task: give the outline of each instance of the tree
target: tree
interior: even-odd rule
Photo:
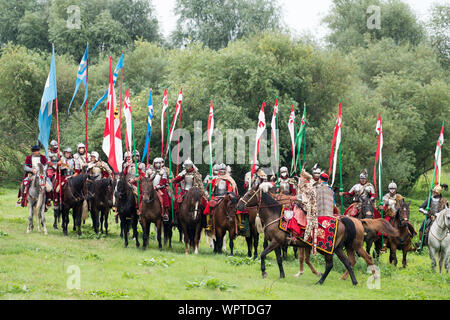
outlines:
[[[48,39],[48,26],[47,22],[48,16],[44,9],[39,11],[35,12],[26,11],[25,15],[20,19],[18,26],[18,30],[17,43],[25,46],[30,49],[38,49],[42,51],[48,51],[51,46]]]
[[[27,10],[34,11],[38,5],[38,0],[22,0],[18,1],[0,0],[0,46],[4,45],[10,41],[16,43],[19,31],[19,23]]]
[[[216,50],[227,46],[228,42],[241,38],[254,32],[266,30],[275,30],[281,28],[280,19],[280,10],[275,0],[177,0],[176,4],[175,11],[179,16],[176,30],[172,35],[172,40],[175,45],[179,46],[184,45],[190,42],[200,42],[212,49]]]
[[[429,31],[431,44],[436,50],[440,59],[442,66],[447,69],[450,65],[450,36],[449,32],[450,26],[450,5],[446,4],[435,4],[431,10],[431,17],[428,23],[428,27]]]
[[[396,44],[402,44],[406,42],[416,45],[423,40],[425,35],[424,28],[418,21],[415,15],[408,4],[404,3],[399,0],[333,0],[333,6],[329,14],[323,19],[323,23],[327,24],[331,30],[331,34],[327,38],[328,42],[333,46],[348,52],[353,48],[358,46],[365,47],[367,38],[372,39],[392,38]]]

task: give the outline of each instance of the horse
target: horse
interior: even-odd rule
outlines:
[[[450,242],[450,208],[445,208],[445,209],[436,214],[436,218],[430,228],[428,239],[429,254],[432,261],[432,268],[433,272],[436,272],[436,263],[435,256],[437,252],[439,259],[439,271],[442,275],[442,266],[444,262],[447,274],[449,273]]]
[[[267,277],[265,263],[265,259],[268,253],[275,249],[277,262],[280,273],[280,278],[284,278],[285,276],[282,264],[281,251],[281,246],[289,244],[296,246],[302,246],[305,244],[300,240],[290,241],[288,238],[288,233],[280,229],[277,223],[280,219],[282,207],[267,191],[266,182],[259,186],[255,186],[246,193],[239,201],[237,207],[238,210],[243,210],[246,205],[251,206],[257,205],[265,236],[270,242],[269,246],[261,253],[261,270],[263,279]],[[332,254],[318,251],[325,256],[326,268],[317,284],[323,284],[333,266],[333,254],[335,253],[345,266],[350,275],[353,285],[357,285],[357,281],[352,267],[349,260],[342,249],[346,248],[349,253],[355,251],[364,258],[367,264],[371,266],[373,276],[377,277],[376,271],[372,259],[363,248],[364,230],[360,221],[354,218],[344,217],[337,220],[337,231],[334,250]],[[357,224],[360,224],[361,228],[356,228]]]
[[[162,226],[162,220],[161,203],[159,199],[156,191],[150,178],[146,178],[142,180],[142,201],[139,209],[141,213],[139,217],[139,221],[142,227],[143,231],[143,251],[148,246],[151,223],[155,224],[157,228],[157,236],[158,246],[159,250],[162,250],[161,238]]]
[[[80,175],[69,177],[66,181],[62,197],[61,209],[63,234],[66,236],[68,235],[67,231],[69,222],[69,212],[71,208],[74,222],[74,229],[77,229],[78,236],[81,236],[81,223],[82,217],[87,216],[87,207],[85,204],[88,192],[87,189],[87,174],[80,174]]]
[[[27,232],[29,234],[34,227],[33,225],[34,215],[38,216],[38,224],[37,228],[39,233],[41,230],[41,223],[45,235],[48,234],[45,222],[46,191],[49,192],[51,191],[51,186],[47,186],[47,176],[43,166],[40,162],[38,165],[38,170],[35,175],[33,175],[31,179],[30,188],[27,197],[29,212]]]
[[[123,234],[125,245],[125,247],[128,247],[128,235],[130,224],[133,229],[133,237],[136,241],[136,247],[140,246],[137,229],[138,217],[136,207],[135,198],[131,187],[126,180],[125,175],[121,172],[117,181],[114,192],[114,198],[116,206],[120,219],[121,234]]]
[[[246,239],[248,251],[247,255],[248,257],[252,257],[252,244],[253,246],[253,259],[256,260],[258,256],[257,249],[258,251],[259,239],[259,235],[255,222],[258,210],[256,206],[254,207],[247,207],[248,214],[247,221],[248,221],[249,235],[245,237]]]
[[[237,201],[235,193],[227,193],[214,209],[213,219],[214,231],[215,238],[214,241],[214,253],[222,253],[223,241],[225,235],[228,230],[229,238],[229,243],[231,254],[232,256],[233,254],[234,245],[233,241],[237,235],[236,227],[237,229],[236,220],[236,207]]]
[[[114,191],[113,180],[110,178],[102,178],[104,179],[96,180],[92,181],[88,179],[88,182],[90,185],[89,197],[88,197],[90,205],[91,216],[93,223],[94,232],[98,235],[99,229],[102,234],[104,225],[106,236],[108,233],[108,218],[109,212],[113,204],[113,189]],[[100,211],[100,217],[98,216]]]
[[[189,254],[188,243],[191,251],[194,250],[195,254],[198,254],[198,249],[201,233],[203,218],[203,214],[202,213],[204,209],[201,203],[202,194],[199,188],[194,186],[195,187],[191,187],[184,197],[183,201],[179,207],[178,212],[178,222],[181,224],[183,232],[185,245],[185,254]]]
[[[409,206],[411,202],[407,203],[402,200],[399,205],[399,208],[396,213],[392,221],[392,226],[400,231],[398,236],[388,236],[387,246],[390,250],[389,262],[392,263],[392,261],[396,267],[397,261],[396,253],[397,249],[401,249],[403,251],[403,255],[402,266],[405,268],[407,264],[407,260],[406,259],[408,250],[410,246],[412,239],[416,234],[415,230],[412,227],[412,232],[410,232],[409,224],[409,220],[410,212]]]

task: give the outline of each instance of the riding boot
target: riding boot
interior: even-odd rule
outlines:
[[[383,240],[383,245],[381,251],[380,249],[380,253],[386,253],[387,249],[387,239],[385,236]]]
[[[169,216],[167,212],[167,208],[164,208],[163,206],[162,217],[163,221],[165,222],[169,221]]]

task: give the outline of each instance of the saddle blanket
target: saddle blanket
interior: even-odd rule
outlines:
[[[317,249],[330,254],[334,252],[335,239],[337,231],[337,219],[333,217],[323,216],[318,217],[319,226],[317,230]],[[287,232],[291,233],[292,237],[297,238],[303,241],[303,237],[305,232],[306,226],[298,223],[294,215],[289,219],[289,213],[287,219],[283,211],[281,216],[279,228]],[[305,242],[312,245],[312,239],[311,237]]]

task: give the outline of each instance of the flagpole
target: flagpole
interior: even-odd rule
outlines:
[[[58,156],[60,156],[60,136],[59,119],[58,104],[58,100],[56,96],[55,101],[56,114],[57,130],[57,134],[58,152]],[[62,207],[62,202],[61,204],[62,198],[62,188],[61,173],[61,169],[59,165],[58,167],[58,174],[60,191],[59,194],[59,209],[63,208]]]
[[[440,136],[439,134],[438,143],[438,148],[437,157],[435,158],[435,162],[432,180],[432,183],[431,183],[429,192],[427,205],[426,210],[428,212],[430,208],[430,204],[431,200],[433,186],[435,182],[435,178],[437,169],[437,160],[439,157],[441,148],[440,143]],[[428,216],[426,214],[424,223],[423,225],[421,242],[419,251],[420,250],[421,251],[423,247],[423,241],[425,232],[425,228]],[[442,129],[444,127],[445,121],[444,121],[442,125]],[[441,128],[441,132],[443,131]]]
[[[139,179],[139,175],[137,163],[136,154],[136,148],[134,131],[133,120],[131,110],[131,103],[130,106],[130,110],[131,124],[132,136],[134,153],[135,171],[135,175],[137,184],[138,202],[138,207],[140,210],[140,196]]]
[[[172,221],[174,221],[174,216],[173,197],[173,189],[172,182],[173,176],[172,178],[171,164],[171,160],[170,141],[170,135],[169,108],[168,106],[166,110],[167,116],[166,115],[167,121],[167,130],[168,134],[167,135],[167,146],[169,166],[169,177],[170,193],[171,205]]]
[[[87,163],[89,162],[88,152],[88,97],[86,98],[85,113],[85,150]],[[88,71],[89,59],[87,59],[86,62],[86,86],[87,86],[86,90],[88,90]]]
[[[343,188],[342,175],[342,167],[341,150],[341,142],[339,145],[339,158],[340,176],[340,188],[339,190],[341,194],[344,190]],[[340,199],[341,203],[340,210],[342,216],[343,214],[343,195],[340,195]]]
[[[182,104],[180,101],[180,107],[178,123],[179,121],[179,132],[178,137],[177,154],[177,166],[176,175],[178,175],[179,171],[179,158],[180,144],[181,126],[181,116],[182,108]]]
[[[211,150],[210,148],[210,178],[212,178],[212,161],[213,163],[212,156],[212,146],[210,146]],[[208,206],[211,199],[212,188],[211,183],[213,181],[210,181],[209,184],[209,195]],[[211,211],[209,207],[208,214],[208,220],[207,222],[208,224],[210,220],[211,222]],[[213,102],[212,99],[212,95],[211,97],[211,106]],[[211,145],[212,143],[212,135],[211,137]],[[180,111],[181,113],[181,110]]]
[[[305,118],[305,123],[303,135],[304,145],[303,143],[304,147],[303,160],[303,163],[306,163],[306,116]],[[304,103],[304,114],[307,112],[305,112],[306,110],[306,103]]]
[[[276,163],[277,175],[277,183],[276,181],[277,191],[279,188],[279,133],[278,128],[279,130],[278,123],[278,118],[279,110],[277,110],[276,117],[276,151],[275,149],[276,154],[277,164]],[[278,98],[277,96],[276,99]]]

